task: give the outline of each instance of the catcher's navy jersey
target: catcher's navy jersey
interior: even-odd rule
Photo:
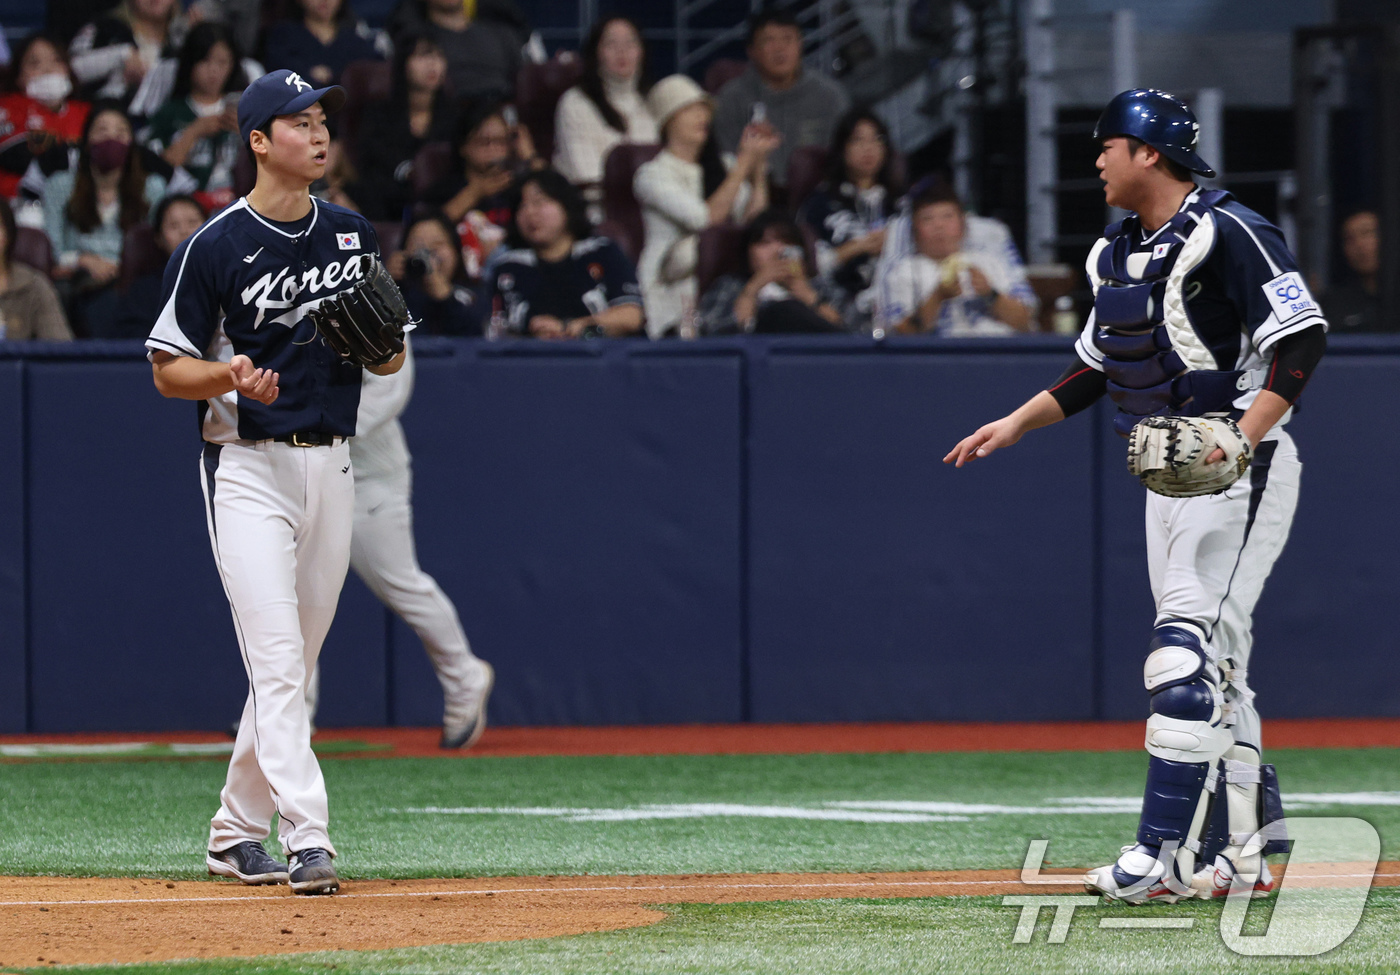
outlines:
[[[1251,374],[1240,381],[1241,395],[1233,402],[1236,409],[1246,409],[1256,396],[1264,366],[1271,361],[1273,345],[1283,337],[1326,322],[1316,301],[1312,297],[1280,231],[1262,216],[1228,197],[1210,209],[1215,221],[1215,240],[1208,256],[1185,277],[1184,296],[1195,335],[1215,360],[1214,369],[1243,370]],[[1132,242],[1130,264],[1135,258],[1145,263],[1167,246],[1170,224],[1147,236],[1133,215],[1123,225]],[[1092,313],[1075,347],[1080,357],[1091,367],[1103,372],[1104,356],[1095,343],[1096,318]],[[1183,209],[1198,200],[1199,188],[1187,196]],[[1090,265],[1097,258],[1097,249],[1090,255]]]
[[[228,361],[236,354],[248,355],[255,366],[279,372],[279,397],[268,406],[233,392],[199,404],[203,439],[213,442],[255,441],[306,431],[353,436],[362,378],[361,368],[344,360],[326,346],[304,314],[322,300],[354,284],[359,275],[358,256],[379,251],[371,223],[353,211],[313,198],[312,211],[301,220],[287,225],[262,217],[242,198],[214,216],[176,250],[166,267],[161,311],[146,344],[149,350],[216,361]]]

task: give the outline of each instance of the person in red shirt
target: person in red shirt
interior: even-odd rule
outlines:
[[[72,79],[64,46],[46,34],[35,34],[26,39],[15,52],[15,90],[0,96],[0,195],[12,200],[19,194],[20,182],[32,161],[38,159],[56,169],[65,168],[67,149],[78,141],[90,108],[87,102],[71,99]]]

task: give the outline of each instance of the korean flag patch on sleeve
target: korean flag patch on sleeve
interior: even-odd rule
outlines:
[[[1281,324],[1286,324],[1308,313],[1318,314],[1318,308],[1299,272],[1291,271],[1282,274],[1262,286],[1271,307]]]
[[[339,233],[337,239],[339,250],[357,250],[361,249],[360,236],[358,232],[352,232],[350,233]]]

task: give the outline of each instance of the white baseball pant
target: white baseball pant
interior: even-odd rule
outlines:
[[[335,852],[328,835],[328,803],[322,772],[310,745],[310,725],[305,700],[307,683],[333,619],[349,559],[354,493],[348,442],[333,446],[304,448],[273,442],[205,446],[201,467],[209,531],[216,563],[228,598],[250,686],[218,812],[211,822],[209,849],[218,852],[248,840],[263,841],[269,833],[274,812],[279,815],[279,839],[286,854],[317,846]]]
[[[349,563],[375,596],[409,625],[421,639],[447,698],[480,683],[480,665],[471,650],[455,607],[437,583],[419,565],[414,544],[410,470],[406,463],[394,470],[364,474],[356,470],[354,524]],[[390,421],[374,436],[403,442],[403,433],[397,421]]]
[[[1157,609],[1157,625],[1172,619],[1187,620],[1202,628],[1225,681],[1225,722],[1237,740],[1262,751],[1260,720],[1246,679],[1252,648],[1252,615],[1266,580],[1287,539],[1297,504],[1301,467],[1295,444],[1286,432],[1275,429],[1259,445],[1254,463],[1240,480],[1223,494],[1183,499],[1168,498],[1148,492],[1146,508],[1146,532],[1150,580]]]

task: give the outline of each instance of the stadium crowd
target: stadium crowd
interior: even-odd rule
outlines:
[[[970,213],[937,175],[912,182],[880,116],[851,102],[838,81],[803,69],[801,30],[790,13],[766,8],[748,22],[747,63],[713,65],[703,86],[683,74],[652,81],[641,31],[625,16],[599,20],[580,51],[545,57],[544,46],[512,0],[401,0],[382,31],[357,18],[348,0],[194,0],[91,0],[53,6],[48,29],[12,45],[0,109],[0,339],[143,338],[158,314],[164,261],[206,218],[251,188],[253,164],[236,131],[238,92],[268,69],[290,68],[315,85],[342,84],[347,106],[334,118],[328,171],[312,192],[374,220],[389,267],[427,333],[564,339],[635,335],[663,338],[758,332],[918,332],[991,337],[1038,329],[1040,306],[1010,232],[1001,222]],[[1375,214],[1362,211],[1343,223],[1343,248],[1352,278],[1326,297],[1334,330],[1377,331],[1379,235]]]

